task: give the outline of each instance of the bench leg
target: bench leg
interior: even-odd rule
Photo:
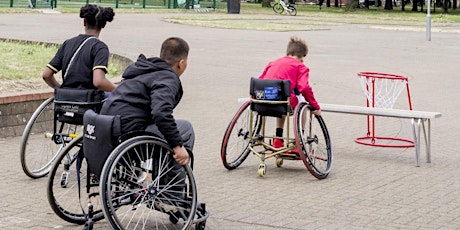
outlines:
[[[414,141],[415,152],[416,162],[416,167],[419,167],[420,165],[420,129],[421,119],[412,119],[411,121],[413,129]]]
[[[428,121],[428,135],[426,134],[425,129],[424,122],[423,125],[423,129],[425,134],[426,152],[427,163],[431,163],[431,122],[429,118]]]

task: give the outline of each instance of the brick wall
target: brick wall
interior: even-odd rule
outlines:
[[[51,88],[46,90],[40,90],[40,91],[12,93],[0,94],[0,138],[17,136],[21,136],[24,129],[28,121],[38,106],[44,101],[49,98],[53,96],[53,92]]]

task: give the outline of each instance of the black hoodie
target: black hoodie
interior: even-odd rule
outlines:
[[[165,61],[159,58],[147,58],[141,54],[135,63],[131,64],[122,75],[123,79],[120,85],[113,91],[108,99],[102,107],[101,114],[112,115],[120,115],[122,123],[122,132],[125,133],[129,131],[141,130],[145,130],[148,125],[153,124],[157,125],[159,130],[163,135],[170,146],[174,147],[182,145],[182,140],[176,125],[173,115],[173,110],[179,102],[183,94],[182,86],[179,77]]]

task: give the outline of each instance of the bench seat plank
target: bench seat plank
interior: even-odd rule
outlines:
[[[413,110],[391,109],[381,108],[377,108],[358,106],[343,105],[333,104],[320,104],[321,110],[327,112],[332,112],[353,114],[368,115],[378,116],[393,117],[413,119],[429,119],[438,118],[442,116],[442,114],[438,112],[418,111]]]

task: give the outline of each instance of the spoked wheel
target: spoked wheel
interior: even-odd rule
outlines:
[[[99,196],[99,189],[97,180],[92,174],[88,175],[88,169],[86,161],[81,151],[82,135],[71,142],[61,151],[51,169],[48,183],[47,194],[49,203],[52,209],[59,217],[68,222],[81,225],[86,223],[87,217],[88,197],[91,202],[93,209],[93,215],[92,220],[97,221],[103,219],[102,207]]]
[[[158,138],[147,136],[140,136],[129,139],[118,146],[110,155],[104,166],[101,177],[101,189],[104,214],[113,229],[187,229],[192,225],[197,207],[197,193],[196,186],[192,171],[189,166],[182,166],[176,163],[172,156],[172,151],[166,143]]]
[[[28,122],[23,132],[20,148],[20,160],[24,173],[31,178],[35,179],[47,175],[50,169],[54,158],[58,151],[60,146],[55,143],[52,139],[53,135],[53,119],[54,107],[53,98],[49,98],[38,107]]]
[[[273,9],[275,13],[277,13],[281,14],[284,10],[284,8],[280,5],[282,4],[278,3],[275,2],[274,6],[273,4]]]
[[[20,160],[24,173],[31,178],[36,179],[45,176],[49,173],[50,169],[60,150],[64,147],[66,143],[70,142],[72,138],[68,136],[68,130],[72,129],[72,132],[75,132],[75,125],[70,125],[57,122],[57,128],[61,131],[67,132],[66,136],[58,135],[54,135],[54,98],[49,98],[40,105],[29,120],[23,132],[20,147]]]
[[[288,13],[292,16],[296,16],[297,15],[297,11],[295,7],[293,5],[289,5],[291,6],[288,6]]]
[[[261,117],[254,112],[250,110],[250,103],[249,101],[242,105],[233,118],[228,126],[224,136],[221,148],[221,156],[224,167],[230,170],[237,168],[238,166],[242,164],[249,154],[250,150],[248,149],[250,137],[250,113],[253,112],[253,128],[252,130],[253,134],[259,134],[261,127]]]
[[[312,114],[307,103],[303,102],[298,105],[295,110],[295,119],[296,123],[295,125],[297,138],[295,143],[299,146],[302,153],[300,157],[311,174],[319,179],[323,179],[327,177],[331,169],[333,156],[332,155],[331,142],[327,128],[321,116],[317,116]]]

